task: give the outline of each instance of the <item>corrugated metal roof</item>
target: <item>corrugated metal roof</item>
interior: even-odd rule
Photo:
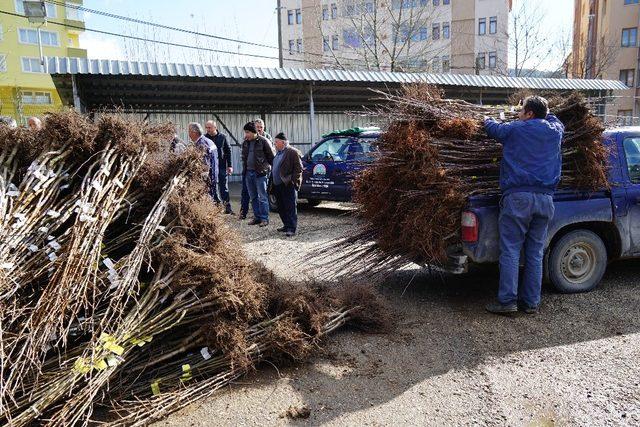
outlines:
[[[399,83],[427,82],[435,85],[498,88],[514,88],[576,90],[625,90],[629,88],[621,82],[616,80],[580,79],[526,78],[461,74],[397,73],[374,71],[352,71],[329,69],[267,68],[253,67],[238,67],[168,63],[138,62],[61,57],[47,57],[48,73],[53,74],[80,74],[190,77],[197,78],[272,80],[337,82],[354,83],[352,82]]]

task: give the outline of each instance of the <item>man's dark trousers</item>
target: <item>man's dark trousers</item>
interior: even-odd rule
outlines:
[[[297,228],[297,191],[293,185],[278,184],[280,185],[273,185],[273,193],[276,198],[278,208],[278,212],[283,224],[285,231],[295,232]]]
[[[248,214],[250,198],[246,183],[246,173],[245,171],[242,175],[242,181],[241,202],[240,213],[245,216]]]
[[[220,198],[225,205],[230,205],[230,196],[228,186],[228,177],[225,166],[220,166],[218,178],[218,187]]]
[[[527,307],[533,308],[539,305],[541,292],[543,257],[549,223],[554,214],[554,207],[552,195],[542,193],[524,192],[515,192],[503,195],[499,217],[500,251],[500,282],[498,294],[499,303],[506,305],[518,302]],[[519,293],[518,291],[520,255],[524,246],[525,267]]]

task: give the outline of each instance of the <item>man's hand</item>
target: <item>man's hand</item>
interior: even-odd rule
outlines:
[[[231,167],[227,167],[227,175],[232,175],[233,172],[233,168]]]

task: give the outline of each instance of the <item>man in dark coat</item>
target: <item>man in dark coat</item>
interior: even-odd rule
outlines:
[[[272,179],[273,185],[272,189],[277,201],[279,215],[283,223],[283,227],[278,229],[279,232],[284,232],[286,236],[290,237],[296,235],[297,225],[297,193],[302,182],[302,168],[301,153],[296,149],[290,146],[286,136],[282,132],[275,136],[275,145],[277,152],[273,162]]]
[[[214,142],[217,150],[218,172],[218,177],[217,181],[220,198],[216,193],[216,201],[218,202],[222,201],[225,205],[225,214],[233,214],[230,202],[230,198],[228,186],[228,176],[233,173],[231,154],[231,150],[226,135],[219,132],[215,121],[210,120],[205,123],[205,128],[207,132],[205,136]]]
[[[259,136],[254,122],[249,122],[244,126],[245,138],[242,145],[242,161],[245,177],[246,184],[254,214],[254,218],[249,224],[264,227],[268,225],[269,221],[269,207],[267,189],[269,175],[274,157],[274,153],[269,142],[266,138]]]

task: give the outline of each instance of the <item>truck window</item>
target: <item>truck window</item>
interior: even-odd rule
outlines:
[[[625,138],[623,145],[630,179],[632,183],[640,183],[640,137]]]
[[[346,160],[348,152],[348,147],[350,142],[350,138],[332,138],[323,142],[315,148],[311,154],[312,161],[342,161]]]
[[[361,162],[365,162],[369,163],[375,160],[375,154],[378,152],[376,144],[377,140],[372,138],[362,138],[357,141],[354,141],[349,147],[349,151],[347,160]]]

